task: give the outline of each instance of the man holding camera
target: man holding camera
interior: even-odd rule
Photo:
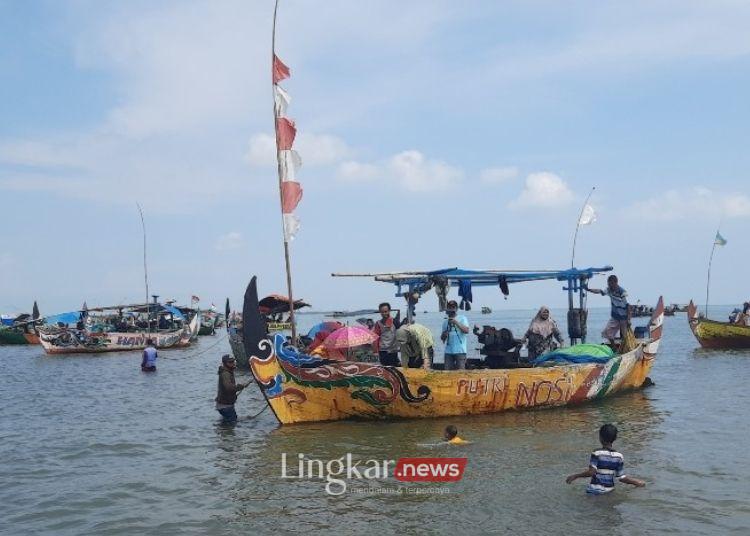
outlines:
[[[463,315],[457,315],[458,304],[454,299],[448,302],[446,307],[447,317],[444,321],[442,327],[441,339],[445,344],[445,370],[463,370],[466,368],[467,346],[467,335],[469,331],[469,323],[467,318]]]

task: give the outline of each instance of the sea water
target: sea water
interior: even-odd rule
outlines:
[[[651,374],[655,387],[576,407],[465,417],[387,422],[335,422],[280,427],[269,410],[232,428],[221,426],[213,402],[221,353],[230,352],[222,331],[187,349],[160,351],[157,373],[141,373],[138,352],[91,355],[46,356],[40,346],[0,347],[0,534],[283,534],[293,530],[370,534],[486,533],[551,534],[749,534],[750,526],[750,468],[744,448],[750,436],[750,352],[700,350],[683,313],[665,319],[664,339]],[[421,489],[440,487],[441,493],[400,493],[372,492],[351,481],[351,491],[335,497],[328,495],[320,479],[283,479],[281,473],[281,454],[329,461],[350,454],[355,459],[396,460],[401,457],[461,456],[469,459],[461,482],[423,485]],[[645,489],[621,485],[609,496],[586,496],[584,479],[566,486],[565,475],[585,469],[590,451],[597,446],[597,429],[604,422],[614,422],[621,432],[615,446],[625,455],[626,473],[647,481]],[[475,310],[466,313],[472,324],[510,327],[521,337],[534,311],[501,311],[486,316]],[[257,414],[266,402],[253,384],[238,397],[237,409],[241,418]],[[457,425],[460,435],[473,443],[459,448],[438,444],[447,424]],[[592,309],[588,329],[594,340],[607,318],[607,309]],[[441,313],[419,314],[417,318],[435,331],[438,353]],[[382,490],[397,489],[402,484],[392,478],[375,482]],[[322,317],[302,314],[300,328],[303,332]],[[478,346],[474,335],[469,338],[472,351]],[[564,310],[552,314],[563,321]]]

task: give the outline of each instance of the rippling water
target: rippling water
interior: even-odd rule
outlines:
[[[683,314],[666,320],[665,337],[652,374],[656,387],[579,407],[460,418],[379,423],[349,422],[279,427],[269,410],[230,429],[220,426],[213,405],[219,356],[229,349],[221,335],[202,338],[196,347],[161,352],[157,374],[140,373],[138,353],[47,357],[40,347],[0,347],[0,532],[11,534],[259,534],[306,530],[371,533],[481,533],[748,534],[750,530],[750,472],[744,448],[750,433],[750,352],[700,351]],[[396,459],[403,456],[466,456],[469,460],[465,476],[444,495],[325,495],[323,482],[280,479],[280,453],[332,460],[350,451],[355,459]],[[625,455],[627,473],[647,480],[647,488],[636,489],[622,485],[610,496],[586,497],[583,479],[568,487],[564,475],[584,469],[601,423],[614,421],[621,431],[616,445]],[[469,320],[514,327],[518,334],[532,313],[513,311],[487,316],[472,312]],[[237,407],[240,417],[255,414],[265,406],[260,393],[253,386],[240,395]],[[434,445],[446,424],[456,424],[471,444],[461,448]],[[597,332],[606,318],[607,310],[591,310],[590,329]],[[442,317],[434,313],[420,318],[435,327]],[[301,317],[305,328],[319,319],[311,315]],[[397,483],[390,479],[380,484],[393,489]]]

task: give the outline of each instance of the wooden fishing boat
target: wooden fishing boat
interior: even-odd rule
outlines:
[[[36,333],[24,333],[24,338],[26,339],[27,343],[28,344],[33,345],[37,345],[41,344],[39,335]]]
[[[36,326],[39,320],[28,314],[22,314],[15,318],[11,324],[0,326],[0,345],[27,345],[40,344]]]
[[[750,349],[750,326],[746,326],[725,322],[721,322],[699,317],[697,308],[691,299],[688,306],[687,315],[689,324],[692,331],[701,346],[708,349]]]
[[[21,330],[11,327],[0,327],[0,345],[24,345],[31,344],[25,336],[25,333]]]
[[[214,335],[215,331],[217,314],[215,311],[209,310],[201,310],[200,313],[200,324],[198,332],[198,336],[203,336]]]
[[[653,315],[653,308],[639,305],[634,305],[636,306],[631,306],[631,317],[634,318],[645,317],[649,317]]]
[[[571,405],[642,387],[646,382],[658,349],[662,333],[663,301],[660,297],[649,326],[648,338],[638,341],[636,348],[624,354],[613,357],[605,364],[591,363],[531,368],[442,371],[382,366],[377,364],[345,361],[333,361],[298,353],[284,345],[284,338],[278,334],[269,339],[263,319],[258,310],[256,281],[254,277],[246,290],[243,314],[244,349],[249,358],[250,369],[275,415],[282,424],[353,419],[422,418],[478,414],[543,407]]]
[[[232,354],[235,358],[238,367],[245,370],[249,369],[248,358],[244,346],[244,341],[242,332],[230,327],[229,336],[229,342]]]
[[[199,315],[195,315],[189,324],[180,329],[151,332],[144,331],[136,332],[115,332],[93,333],[85,329],[73,329],[48,325],[42,326],[39,330],[40,342],[47,354],[96,353],[139,350],[145,348],[147,339],[154,341],[156,349],[182,348],[190,345],[191,338],[198,329]]]

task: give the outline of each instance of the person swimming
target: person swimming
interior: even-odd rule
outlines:
[[[465,444],[470,443],[458,436],[458,431],[455,425],[450,425],[445,428],[444,435],[444,439],[446,443],[453,444]]]

